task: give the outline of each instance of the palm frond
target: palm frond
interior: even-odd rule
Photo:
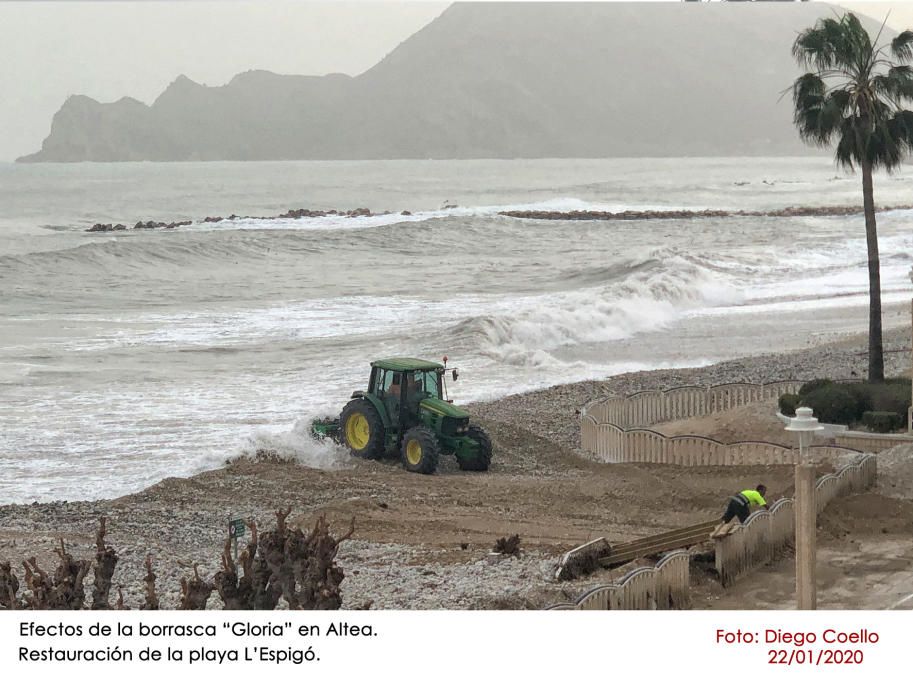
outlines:
[[[893,54],[898,60],[905,61],[913,60],[913,30],[905,30],[896,36],[891,42],[891,49]]]
[[[870,63],[875,57],[876,53],[873,48],[873,41],[855,14],[849,13],[844,17],[845,53],[845,58],[848,65],[852,65],[860,76],[864,75],[868,72]],[[878,37],[882,32],[879,30]]]
[[[842,119],[850,103],[850,94],[844,90],[836,90],[828,92],[824,81],[814,73],[807,73],[796,80],[793,86],[794,122],[803,140],[816,145],[828,145],[838,130]]]
[[[813,67],[820,71],[833,68],[837,65],[837,58],[839,47],[843,42],[843,34],[840,21],[829,18],[825,18],[818,21],[815,26],[799,34],[793,45],[793,54],[797,61],[804,63],[808,67]]]
[[[840,134],[835,153],[835,161],[839,164],[849,169],[853,169],[854,165],[860,163],[857,152],[857,141],[856,134],[850,119],[846,119],[841,126]]]
[[[898,140],[887,122],[880,122],[866,138],[866,155],[869,162],[875,167],[881,167],[891,173],[902,161],[907,149],[903,141]]]
[[[904,100],[913,100],[913,67],[906,65],[894,65],[884,74],[875,76],[871,81],[872,88],[877,95],[890,99],[898,106]]]
[[[894,139],[903,144],[905,148],[908,152],[913,153],[913,111],[907,110],[899,110],[888,122],[888,127]]]

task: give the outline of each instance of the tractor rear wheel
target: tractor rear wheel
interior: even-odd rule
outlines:
[[[437,437],[429,428],[422,426],[417,426],[407,430],[403,437],[401,451],[401,457],[403,465],[408,471],[425,474],[431,474],[435,472],[439,461],[440,453]]]
[[[470,425],[467,431],[467,437],[475,441],[479,446],[474,457],[470,458],[461,458],[457,455],[457,460],[461,470],[468,471],[487,471],[490,466],[492,454],[492,444],[490,439],[486,432],[480,427],[476,425]]]
[[[339,432],[342,441],[350,450],[353,455],[365,459],[378,459],[383,455],[385,444],[385,431],[382,419],[376,408],[368,401],[364,399],[356,399],[349,402],[344,408],[340,416]]]

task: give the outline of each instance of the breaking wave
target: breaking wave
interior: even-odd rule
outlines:
[[[457,344],[473,347],[489,358],[512,364],[539,366],[555,361],[552,352],[565,346],[616,341],[666,326],[691,310],[719,304],[738,304],[744,297],[734,280],[722,278],[675,251],[660,249],[641,260],[591,271],[592,278],[611,279],[610,283],[562,293],[513,298],[495,312],[463,320],[448,331]]]

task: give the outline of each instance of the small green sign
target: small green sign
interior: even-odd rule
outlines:
[[[229,530],[230,538],[237,539],[244,535],[246,531],[244,520],[240,518],[229,520]]]

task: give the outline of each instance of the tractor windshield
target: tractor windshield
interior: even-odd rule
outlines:
[[[436,370],[429,370],[427,371],[415,371],[412,377],[412,381],[415,388],[416,392],[423,393],[432,398],[441,398],[441,376]]]

